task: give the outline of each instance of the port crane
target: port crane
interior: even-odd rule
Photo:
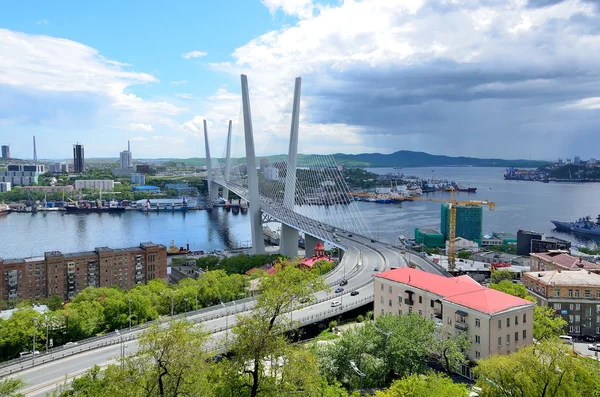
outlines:
[[[482,200],[460,201],[455,199],[455,192],[454,188],[450,188],[451,196],[450,200],[440,198],[436,198],[414,197],[414,200],[437,202],[447,203],[449,206],[449,230],[448,253],[448,271],[455,271],[456,249],[455,245],[456,231],[456,209],[458,205],[484,205],[489,207],[490,211],[495,210],[496,203],[486,200],[480,201]]]

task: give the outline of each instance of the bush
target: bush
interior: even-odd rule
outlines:
[[[356,319],[358,323],[359,322],[360,323],[364,321],[364,316],[362,315],[358,315]]]
[[[329,324],[328,328],[331,329],[335,328],[337,325],[337,321],[333,320],[329,322]]]

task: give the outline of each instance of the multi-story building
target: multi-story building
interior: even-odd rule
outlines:
[[[543,233],[533,231],[519,230],[517,233],[517,255],[523,256],[523,255],[527,256],[531,251],[531,244],[532,240],[541,240],[543,236]]]
[[[85,147],[81,144],[74,144],[73,147],[74,161],[73,166],[75,174],[76,173],[83,173],[85,169],[84,148]]]
[[[532,253],[530,256],[530,272],[539,271],[562,270],[578,270],[583,269],[598,273],[600,272],[600,265],[592,262],[589,262],[580,257],[571,256],[564,251],[552,251],[554,252],[540,253]]]
[[[541,253],[556,250],[569,250],[571,246],[571,242],[553,237],[547,237],[542,233],[529,231],[519,230],[517,236],[517,255],[527,256],[531,253]]]
[[[131,184],[136,185],[145,185],[145,174],[139,173],[131,173],[130,178],[130,180]]]
[[[109,191],[114,189],[114,180],[75,180],[75,190],[90,189],[94,189],[98,190]]]
[[[27,186],[38,183],[39,175],[45,173],[45,166],[43,165],[10,164],[9,164],[6,171],[0,173],[0,182],[10,182],[12,186]]]
[[[600,275],[581,269],[573,271],[566,271],[558,270],[535,272],[527,272],[523,274],[522,281],[530,294],[535,297],[539,306],[551,306],[568,324],[567,334],[574,336],[600,336]]]
[[[67,173],[68,171],[68,165],[65,163],[60,163],[56,163],[50,164],[49,168],[49,172],[52,173],[56,174]]]
[[[468,276],[449,278],[410,268],[399,268],[374,275],[374,312],[376,317],[387,314],[407,314],[414,313],[437,322],[438,327],[446,328],[449,332],[464,332],[472,342],[470,349],[464,353],[472,362],[496,354],[507,354],[533,342],[533,302],[482,286]],[[461,371],[464,376],[472,377],[470,366],[464,366]]]
[[[6,192],[11,191],[12,187],[11,182],[0,182],[0,192]]]
[[[66,193],[73,192],[75,188],[71,185],[63,186],[59,186],[55,185],[53,186],[28,186],[24,188],[25,190],[42,192],[47,193],[54,193],[58,192],[60,193],[64,192]]]
[[[10,147],[7,145],[2,145],[1,150],[2,158],[5,159],[10,159]]]
[[[482,238],[483,207],[477,205],[458,205],[456,209],[456,237],[461,237],[476,242],[480,245]],[[449,219],[450,217],[450,207],[447,203],[441,205],[441,222],[440,231],[444,236],[444,240],[448,240],[450,235]]]
[[[166,246],[150,243],[143,243],[139,247],[119,249],[113,249],[105,247],[96,248],[94,251],[64,254],[58,251],[46,252],[44,256],[19,259],[0,259],[0,299],[33,299],[46,298],[56,295],[64,299],[69,299],[82,290],[90,286],[95,287],[106,287],[117,286],[123,289],[129,289],[138,284],[146,283],[155,278],[167,280],[167,263]]]

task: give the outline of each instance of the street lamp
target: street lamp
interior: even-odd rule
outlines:
[[[362,390],[363,378],[367,375],[360,371],[355,362],[356,361],[349,361],[351,367],[358,376],[359,376],[360,380],[360,390]]]
[[[37,318],[34,317],[33,322],[34,322],[33,333],[33,340],[32,359],[32,364],[36,363],[35,362],[35,356],[36,348],[35,350],[36,342],[36,334],[37,322]]]
[[[222,302],[224,301],[220,301],[221,305],[225,308],[226,312],[226,340],[225,342],[226,346],[226,350],[228,347],[228,307]]]
[[[129,330],[131,330],[132,324],[131,306],[132,299],[130,298],[128,299],[129,311]]]
[[[185,303],[185,307],[184,316],[187,317],[187,309],[188,297],[185,297],[184,299]]]
[[[46,328],[46,353],[48,352],[48,348],[49,338],[48,339],[49,333],[49,329],[48,316],[46,315],[44,316]]]

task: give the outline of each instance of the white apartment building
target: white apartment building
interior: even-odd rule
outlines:
[[[75,180],[75,190],[79,191],[83,189],[94,189],[98,190],[109,191],[114,189],[114,180]]]
[[[507,354],[533,342],[533,315],[534,303],[505,293],[484,287],[468,276],[449,278],[410,268],[399,268],[374,275],[374,317],[387,314],[401,315],[414,313],[436,322],[436,326],[441,326],[452,332],[465,332],[472,342],[471,348],[465,353],[471,362],[496,354]],[[471,367],[465,365],[461,371],[462,375],[472,379]]]

